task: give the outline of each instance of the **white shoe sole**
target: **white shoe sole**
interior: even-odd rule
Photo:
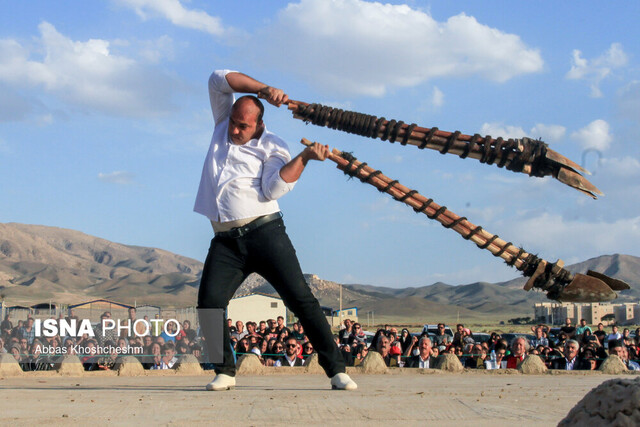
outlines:
[[[206,391],[223,391],[230,390],[235,388],[235,386],[228,386],[225,388],[215,388],[207,386],[206,389]]]

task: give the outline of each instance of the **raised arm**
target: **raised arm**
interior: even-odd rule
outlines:
[[[278,107],[289,100],[288,95],[283,90],[269,86],[245,74],[238,72],[231,72],[226,75],[226,79],[229,85],[235,92],[242,93],[252,93],[257,94],[257,96],[264,99],[271,104]]]

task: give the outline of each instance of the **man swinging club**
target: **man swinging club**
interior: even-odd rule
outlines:
[[[198,309],[226,309],[231,298],[244,279],[253,272],[260,274],[277,290],[286,305],[299,319],[318,354],[320,364],[331,379],[333,389],[355,390],[357,386],[345,372],[345,365],[321,308],[305,281],[293,247],[287,235],[277,200],[293,188],[309,160],[325,161],[329,152],[329,147],[313,143],[292,160],[285,142],[266,128],[262,120],[264,108],[257,96],[242,96],[234,103],[234,93],[253,93],[278,107],[289,99],[283,91],[266,85],[244,74],[227,70],[213,71],[209,79],[209,95],[215,126],[209,150],[206,157],[194,210],[210,219],[215,233],[204,266],[198,296]],[[213,391],[226,390],[235,386],[235,356],[231,347],[228,325],[223,323],[223,363],[215,365],[216,377],[206,388]],[[206,333],[207,325],[201,325]]]

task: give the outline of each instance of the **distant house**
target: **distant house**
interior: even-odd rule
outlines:
[[[260,293],[253,293],[234,297],[229,303],[227,313],[227,317],[231,319],[235,323],[238,319],[245,323],[251,321],[258,323],[262,320],[276,319],[279,315],[287,319],[287,310],[281,298],[277,296]]]
[[[347,308],[343,308],[342,310],[333,310],[332,322],[330,322],[331,326],[335,327],[336,326],[340,326],[342,322],[346,319],[350,319],[354,322],[358,322],[358,307],[351,307]]]

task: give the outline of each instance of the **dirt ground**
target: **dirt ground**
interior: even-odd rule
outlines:
[[[208,392],[203,390],[210,376],[148,376],[140,377],[92,376],[79,377],[45,376],[9,377],[0,379],[0,422],[4,425],[107,425],[202,425],[214,423],[218,425],[380,425],[400,421],[405,425],[426,424],[450,426],[470,425],[505,426],[509,425],[546,426],[557,424],[588,391],[614,376],[573,373],[550,375],[489,374],[485,372],[457,374],[439,373],[421,373],[417,372],[398,375],[352,375],[360,387],[354,392],[330,390],[328,378],[320,375],[290,375],[238,376],[236,389],[224,392]]]

